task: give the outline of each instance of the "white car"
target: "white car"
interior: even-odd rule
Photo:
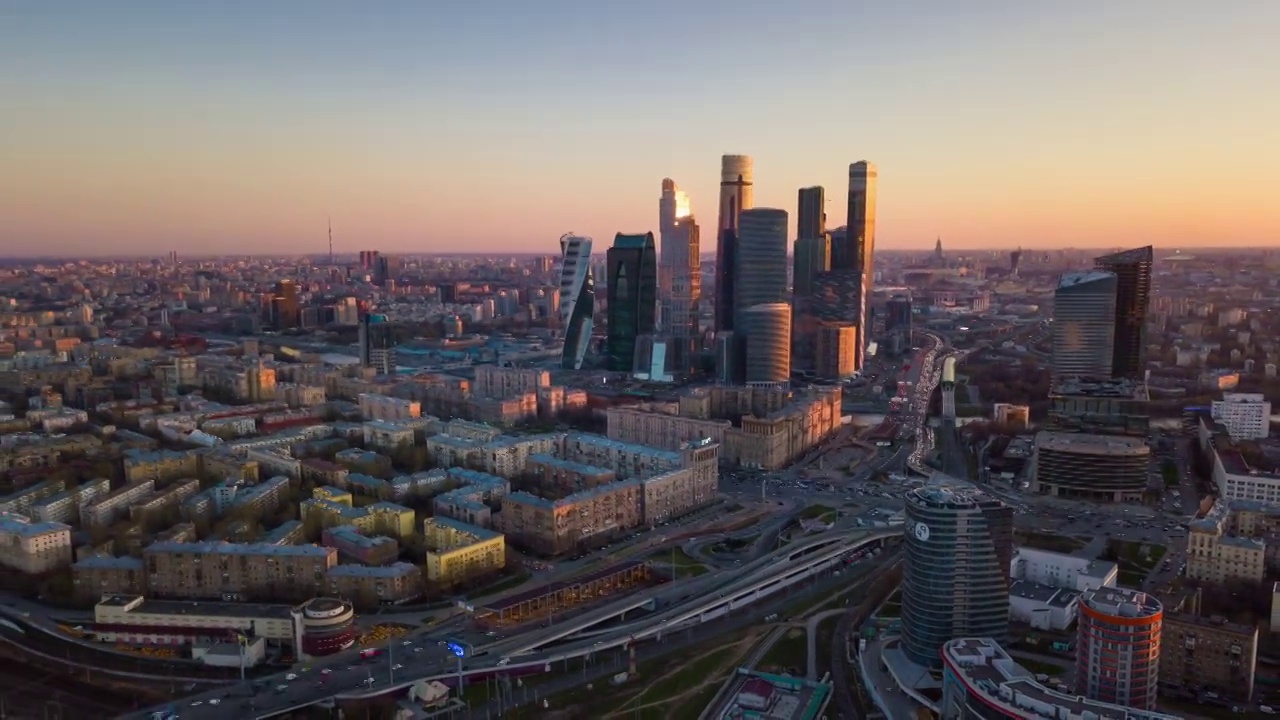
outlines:
[[[329,675],[332,671],[331,669],[327,668],[320,670],[320,675]]]
[[[210,705],[215,706],[219,704],[220,704],[221,700],[218,698],[213,698],[208,701],[209,706]]]
[[[398,670],[403,668],[404,666],[401,664],[396,663],[398,664],[393,665],[392,670]]]
[[[298,675],[295,673],[290,673],[285,676],[285,680],[288,681],[292,681],[297,679]]]

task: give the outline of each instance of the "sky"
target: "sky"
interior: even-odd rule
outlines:
[[[965,0],[644,0],[373,0],[363,3],[332,0],[3,0],[0,4],[0,255],[324,253],[330,216],[337,252],[558,252],[558,236],[571,231],[607,244],[615,233],[656,231],[661,180],[670,176],[687,192],[704,231],[704,252],[713,250],[721,154],[747,154],[755,160],[755,203],[794,212],[798,187],[826,186],[829,226],[844,224],[848,164],[866,159],[879,165],[878,248],[954,248],[1280,245],[1280,91],[1280,51],[1275,47],[1280,1],[1233,0],[1225,6],[1184,0]]]

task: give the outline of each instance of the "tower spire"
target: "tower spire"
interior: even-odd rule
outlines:
[[[327,217],[328,231],[329,259],[329,264],[331,267],[334,265],[333,248],[332,228],[331,217]]]

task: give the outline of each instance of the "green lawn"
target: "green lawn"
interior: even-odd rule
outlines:
[[[811,505],[802,512],[801,517],[807,519],[819,518],[829,513],[834,513],[836,509],[823,505]]]
[[[794,628],[787,631],[763,656],[757,667],[761,670],[781,673],[795,671],[802,674],[806,671],[807,659],[807,632],[800,628]]]
[[[1119,540],[1110,540],[1102,557],[1118,564],[1118,583],[1127,587],[1140,588],[1147,575],[1158,566],[1167,551],[1166,546]]]

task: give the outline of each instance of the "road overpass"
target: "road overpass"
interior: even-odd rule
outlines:
[[[229,712],[243,718],[268,718],[329,700],[370,698],[405,689],[422,680],[439,680],[453,684],[459,677],[482,679],[496,675],[517,676],[550,672],[553,664],[578,659],[588,663],[593,655],[619,649],[713,621],[839,564],[846,553],[902,535],[900,528],[880,530],[830,531],[774,554],[741,569],[697,578],[697,599],[680,604],[635,622],[612,628],[568,644],[538,652],[543,647],[600,622],[569,621],[566,627],[540,629],[527,638],[523,636],[476,649],[476,654],[458,670],[457,659],[432,643],[413,653],[398,648],[369,664],[357,663],[349,653],[316,661],[308,672],[290,684],[282,674],[261,680],[261,692],[244,685],[189,697],[179,703],[183,720],[220,720]],[[616,617],[625,603],[617,603],[596,613]],[[128,717],[148,718],[157,708]],[[739,579],[726,582],[725,574],[739,574]],[[367,676],[376,679],[371,687],[364,684]],[[311,682],[323,677],[337,678],[328,682]],[[286,688],[278,693],[270,690],[282,684]]]

